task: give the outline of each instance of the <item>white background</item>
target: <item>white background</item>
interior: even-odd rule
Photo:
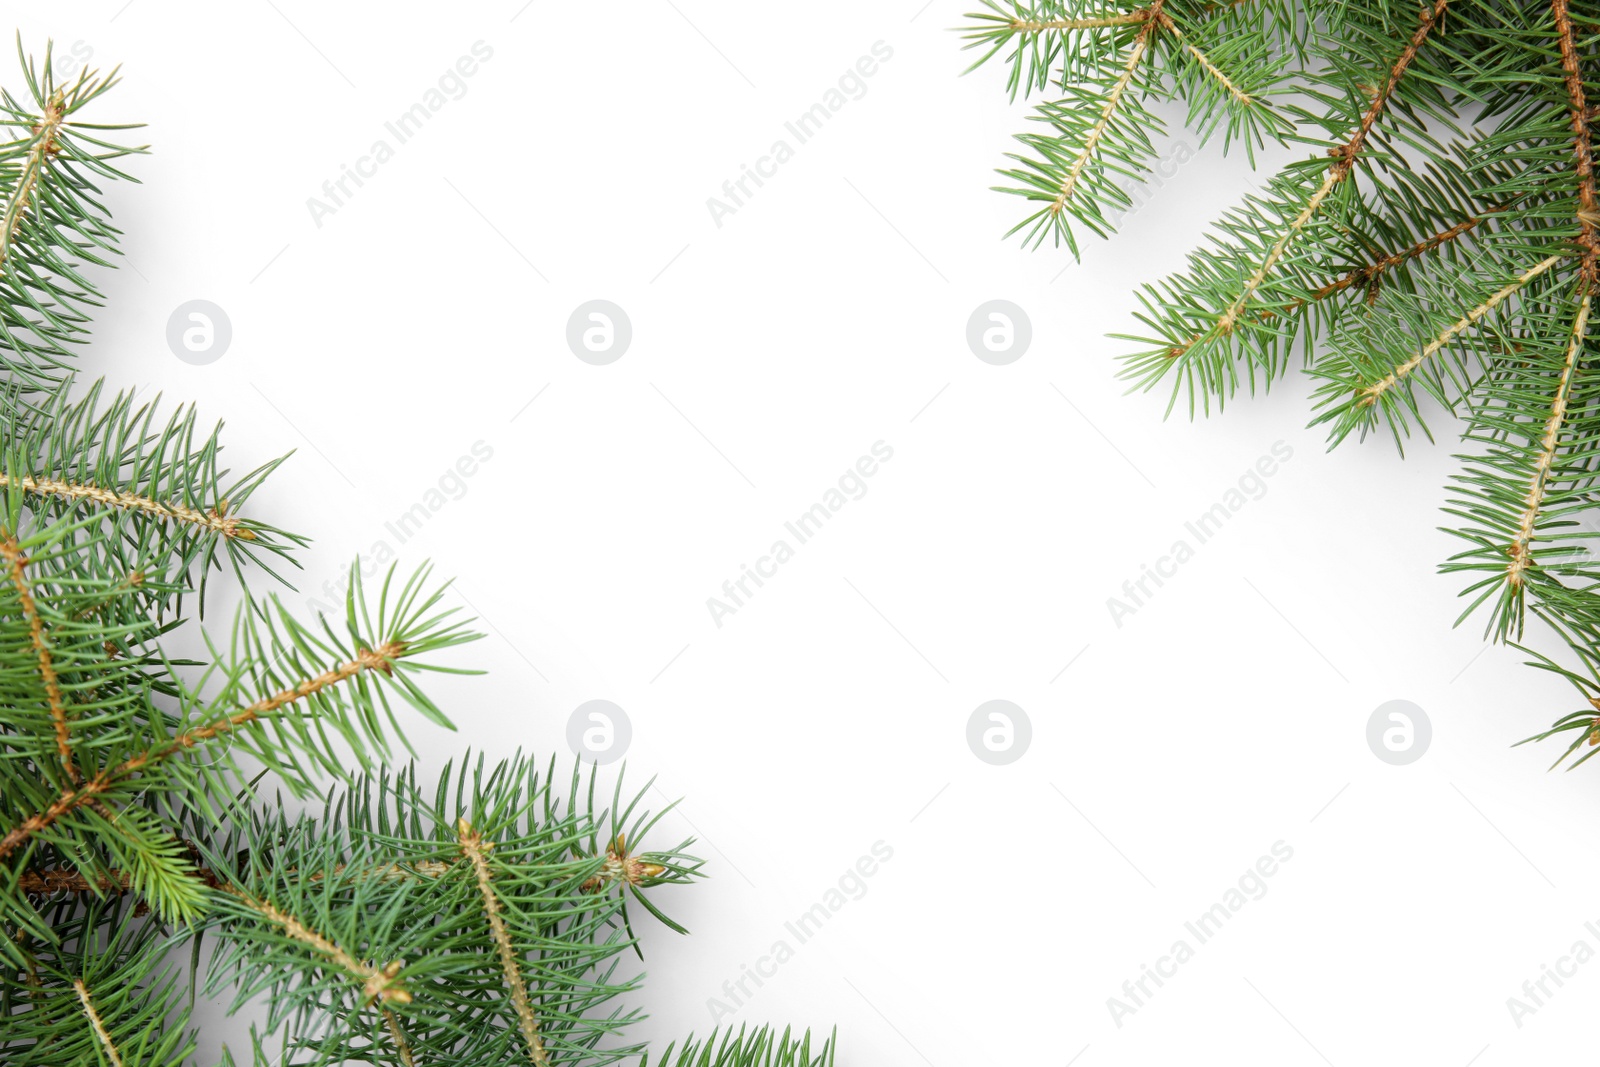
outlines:
[[[1453,623],[1460,581],[1433,573],[1453,545],[1437,527],[1454,434],[1398,458],[1382,440],[1325,454],[1300,379],[1208,421],[1162,420],[1163,396],[1124,397],[1113,375],[1138,283],[1167,273],[1245,187],[1246,165],[1209,145],[1085,261],[1000,240],[1020,204],[986,190],[1025,113],[1005,100],[998,67],[965,78],[954,26],[973,1],[767,5],[688,0],[352,5],[256,0],[226,5],[112,1],[10,12],[30,49],[80,42],[127,78],[94,117],[146,121],[153,152],[111,196],[127,249],[85,369],[226,415],[234,469],[297,449],[249,513],[317,538],[292,603],[303,604],[481,440],[494,455],[401,551],[454,577],[490,636],[452,659],[490,672],[441,687],[459,732],[411,731],[430,766],[464,750],[564,752],[566,718],[581,701],[609,698],[632,717],[629,774],[685,801],[664,832],[698,835],[711,879],[657,896],[694,934],[646,928],[648,1037],[708,1030],[715,998],[879,840],[894,859],[732,1017],[840,1029],[843,1063],[953,1066],[960,1063],[1529,1064],[1588,1046],[1600,964],[1585,967],[1518,1030],[1505,1004],[1598,921],[1595,773],[1547,773],[1555,747],[1508,747],[1576,706],[1573,691]],[[705,603],[881,439],[895,454],[830,524],[719,630]],[[1120,629],[1105,605],[1280,439],[1295,450],[1267,488]],[[1280,839],[1294,858],[1136,1014],[1115,1026],[1106,1005]],[[866,87],[719,229],[705,206],[880,41],[894,50]],[[494,56],[320,228],[306,206],[481,39]],[[1428,711],[1435,740],[1419,763],[1391,768],[1368,752],[1364,726],[1379,703],[1400,697]],[[597,297],[626,308],[635,336],[623,359],[602,368],[577,360],[563,338],[572,309]],[[235,332],[226,356],[207,367],[180,363],[164,341],[168,314],[196,297],[224,307]],[[1000,297],[1031,315],[1033,347],[1009,367],[980,363],[963,337],[972,309]],[[1010,767],[982,764],[964,741],[972,709],[1000,697],[1027,709],[1032,748]],[[206,1014],[204,1048],[239,1031]]]

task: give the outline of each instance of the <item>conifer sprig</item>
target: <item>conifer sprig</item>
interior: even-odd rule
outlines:
[[[188,1067],[197,1042],[188,1014],[198,985],[244,1009],[267,1000],[248,1050],[254,1065],[604,1065],[645,1055],[626,1030],[642,1014],[621,1000],[638,988],[634,903],[679,930],[654,899],[660,887],[694,881],[701,869],[688,844],[640,852],[660,821],[616,781],[609,805],[576,768],[562,780],[524,759],[464,762],[424,793],[412,768],[390,769],[412,723],[450,724],[424,684],[428,673],[468,673],[447,660],[475,636],[425,568],[404,575],[392,567],[372,589],[354,563],[340,617],[305,620],[245,581],[277,583],[307,539],[281,528],[257,508],[257,492],[282,459],[234,475],[223,465],[221,427],[206,432],[189,406],[163,416],[158,403],[75,383],[64,357],[84,331],[95,292],[79,264],[109,264],[117,236],[94,183],[124,176],[109,163],[124,153],[78,115],[116,82],[89,74],[59,85],[48,52],[41,67],[25,63],[26,96],[0,95],[0,121],[14,136],[0,147],[0,776],[0,1062],[30,1066]],[[832,1051],[760,1030],[693,1054],[708,1064],[813,1067]],[[202,628],[187,660],[174,651],[224,568],[245,593],[227,638]],[[306,807],[332,787],[317,816]]]
[[[1595,286],[1600,283],[1600,207],[1592,137],[1600,88],[1592,33],[1600,12],[1570,0],[1507,7],[1482,0],[1369,0],[1277,10],[1246,0],[1237,6],[1190,11],[1205,26],[1251,9],[1261,13],[1234,55],[1265,49],[1280,60],[1271,88],[1291,125],[1280,139],[1310,146],[1315,154],[1291,163],[1220,220],[1209,243],[1190,254],[1185,270],[1140,292],[1142,330],[1120,336],[1134,344],[1120,372],[1137,389],[1166,388],[1169,412],[1182,402],[1191,415],[1223,406],[1240,391],[1267,390],[1298,363],[1314,381],[1315,424],[1327,426],[1331,445],[1384,429],[1399,446],[1443,411],[1465,419],[1460,473],[1452,479],[1446,527],[1464,546],[1441,567],[1466,579],[1464,617],[1477,614],[1496,641],[1521,641],[1530,612],[1550,624],[1572,649],[1575,668],[1534,660],[1577,683],[1587,708],[1561,720],[1552,732],[1580,731],[1580,743],[1600,744],[1596,635],[1600,633],[1600,525],[1594,481],[1600,466],[1600,396],[1595,359]],[[1046,89],[1054,79],[1071,88],[1083,115],[1123,106],[1097,73],[1156,17],[1148,7],[1101,5],[1092,28],[1062,4],[1014,4],[973,14],[968,39],[1011,63],[1006,86],[1013,95]],[[1171,79],[1164,86],[1215,122],[1235,116],[1218,81]]]
[[[614,1003],[638,985],[638,976],[621,971],[622,955],[635,945],[623,914],[628,895],[692,879],[700,864],[684,848],[620,859],[616,850],[592,851],[613,818],[612,809],[595,809],[592,770],[587,790],[576,766],[562,784],[553,762],[543,770],[521,757],[489,767],[481,757],[444,771],[433,788],[419,787],[414,769],[360,779],[316,818],[290,814],[280,805],[251,816],[238,834],[205,849],[211,869],[226,872],[218,889],[218,949],[210,972],[215,986],[233,989],[239,1004],[265,992],[272,1007],[265,1029],[281,1034],[287,1053],[336,1063],[376,1044],[420,1062],[605,1064],[642,1054],[642,1046],[614,1043],[640,1015]],[[624,809],[636,809],[643,790]]]
[[[1282,141],[1290,129],[1285,113],[1276,105],[1285,61],[1267,39],[1275,7],[1197,4],[1190,0],[1155,0],[1144,6],[1120,9],[1108,4],[985,0],[988,11],[973,14],[966,47],[983,50],[974,68],[1008,49],[1008,88],[1013,97],[1056,88],[1057,97],[1038,104],[1032,117],[1044,129],[1017,137],[1028,152],[1008,156],[1018,165],[1000,172],[1017,184],[996,188],[1037,205],[1010,233],[1023,232],[1025,242],[1036,247],[1048,237],[1078,254],[1074,225],[1104,237],[1115,227],[1114,215],[1132,206],[1124,184],[1147,176],[1155,159],[1154,141],[1166,127],[1146,104],[1183,98],[1189,105],[1188,123],[1204,142],[1221,129],[1225,144],[1242,143],[1249,154],[1268,141]]]
[[[0,405],[10,405],[36,391],[53,389],[69,374],[70,345],[83,340],[90,308],[98,304],[99,292],[82,271],[83,264],[108,265],[119,236],[100,198],[102,181],[135,180],[112,164],[114,160],[146,150],[108,141],[104,137],[137,127],[84,122],[79,113],[117,84],[117,70],[105,75],[83,68],[74,80],[60,81],[48,45],[42,64],[26,58],[19,35],[16,43],[27,92],[0,91],[0,125],[6,138],[0,149],[0,301],[0,375],[12,388],[8,396],[0,397]]]
[[[248,499],[284,460],[271,460],[238,477],[221,465],[221,424],[204,433],[195,407],[181,406],[162,419],[158,401],[138,405],[130,391],[106,397],[103,381],[94,382],[76,398],[64,385],[55,387],[28,408],[0,406],[0,429],[6,448],[0,459],[0,486],[17,509],[26,509],[38,521],[93,513],[97,518],[91,545],[96,564],[146,590],[127,605],[157,612],[174,608],[171,591],[192,588],[202,595],[210,572],[225,561],[243,584],[250,563],[281,581],[274,565],[298,566],[291,553],[307,540],[248,514]]]
[[[370,766],[371,753],[387,754],[389,735],[397,730],[390,704],[393,694],[442,725],[448,722],[407,675],[419,668],[417,660],[474,638],[436,608],[439,592],[423,595],[426,570],[407,581],[393,600],[387,579],[373,620],[357,575],[348,596],[347,632],[341,636],[325,623],[319,636],[272,601],[270,609],[249,601],[238,610],[234,646],[212,668],[225,681],[212,693],[207,674],[190,684],[155,650],[143,656],[144,667],[129,669],[100,650],[101,670],[90,670],[94,701],[66,704],[58,717],[48,682],[38,703],[51,715],[51,731],[21,721],[11,747],[16,758],[0,766],[0,788],[8,808],[0,840],[0,861],[13,887],[31,868],[75,872],[90,886],[126,884],[169,922],[191,922],[204,913],[204,890],[183,840],[146,798],[173,797],[211,817],[219,815],[209,798],[244,785],[240,756],[274,770],[288,787],[303,795],[320,776],[347,777],[346,759]],[[16,922],[44,940],[50,936],[21,894],[0,894],[0,919]],[[29,626],[25,611],[19,621],[0,617],[0,629]]]

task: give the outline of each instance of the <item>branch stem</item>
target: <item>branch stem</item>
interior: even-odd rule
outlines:
[[[58,88],[46,102],[44,113],[38,126],[33,128],[31,143],[15,192],[0,218],[0,266],[4,263],[16,241],[21,227],[48,162],[58,151],[57,138],[64,123],[67,111],[64,92]]]
[[[97,505],[134,511],[207,529],[229,538],[254,541],[256,535],[253,531],[240,525],[240,519],[227,515],[226,501],[207,511],[157,500],[130,492],[56,479],[39,479],[25,475],[15,480],[15,484],[27,492],[44,496],[62,497],[71,500],[88,500]],[[13,485],[11,477],[0,472],[0,488]]]
[[[1370,284],[1394,267],[1432,251],[1464,235],[1484,222],[1487,216],[1505,210],[1502,206],[1485,209],[1480,215],[1470,217],[1399,252],[1389,254],[1367,265],[1350,271],[1336,279],[1323,285],[1305,297],[1294,299],[1279,309],[1263,309],[1256,313],[1256,320],[1264,322],[1336,295],[1358,284]],[[1201,339],[1204,334],[1196,334],[1182,345],[1176,346],[1168,353],[1170,359],[1180,356]]]
[[[1209,57],[1185,37],[1171,17],[1162,12],[1157,17],[1162,27],[1170,32],[1173,36],[1207,73],[1213,77],[1240,104],[1247,107],[1254,106],[1255,100],[1243,91],[1219,68],[1213,63]]]
[[[7,566],[8,575],[17,592],[22,611],[29,627],[30,642],[36,654],[40,676],[44,684],[59,755],[68,779],[76,783],[81,778],[74,765],[65,702],[55,667],[49,638],[24,570],[28,560],[16,539],[8,534],[0,534],[0,557]]]
[[[1579,199],[1578,219],[1580,226],[1579,244],[1585,249],[1581,276],[1586,287],[1592,287],[1600,277],[1597,265],[1600,261],[1600,234],[1595,227],[1600,218],[1597,202],[1591,134],[1586,118],[1588,111],[1576,40],[1577,30],[1570,15],[1568,0],[1552,0],[1551,7],[1557,29],[1565,84],[1569,98],[1570,123],[1572,130]]]
[[[1353,285],[1370,283],[1386,272],[1403,263],[1432,251],[1464,235],[1483,223],[1489,215],[1505,211],[1504,207],[1492,207],[1483,210],[1479,215],[1471,216],[1399,252],[1389,254],[1364,267],[1353,270],[1316,290],[1307,298],[1292,302],[1286,310],[1292,310],[1309,303],[1319,301],[1343,291]]]
[[[73,985],[85,1015],[88,1019],[103,1050],[112,1067],[123,1067],[123,1062],[110,1034],[92,1001],[85,983],[80,979],[74,979]]]
[[[1391,373],[1360,392],[1359,401],[1362,406],[1370,406],[1376,403],[1381,395],[1418,368],[1459,334],[1480,320],[1506,299],[1513,295],[1534,279],[1567,257],[1558,253],[1545,259],[1497,291],[1481,304],[1469,311],[1428,344],[1416,355],[1395,367]]]
[[[466,819],[458,821],[458,839],[461,850],[473,866],[484,903],[484,909],[492,937],[497,947],[505,980],[508,987],[521,1032],[528,1049],[530,1062],[539,1067],[549,1067],[550,1060],[539,1031],[538,1021],[531,1003],[515,949],[501,913],[501,907],[494,890],[488,858],[493,842],[486,842]]]
[[[1109,27],[1140,24],[1150,19],[1150,8],[1141,8],[1121,15],[1091,18],[1039,20],[1012,20],[1008,27],[1015,33],[1036,33],[1050,31],[1072,30]]]
[[[1540,444],[1540,450],[1526,497],[1517,535],[1507,550],[1510,560],[1507,570],[1508,578],[1512,585],[1520,587],[1532,563],[1530,545],[1534,539],[1535,527],[1548,489],[1550,474],[1558,450],[1560,435],[1568,409],[1579,356],[1583,347],[1593,295],[1585,291],[1581,299],[1568,344],[1560,380]]]
[[[415,1067],[415,1061],[408,1041],[400,1025],[399,1020],[391,1010],[385,1008],[382,1013],[390,1035],[397,1048],[403,1067]]]
[[[132,877],[129,872],[115,869],[93,879],[75,870],[59,868],[24,871],[17,881],[17,889],[25,895],[51,895],[59,893],[124,892],[132,887]],[[419,861],[405,864],[392,863],[357,869],[356,875],[390,881],[399,881],[416,877],[430,879],[441,877],[450,870],[450,865],[437,861]],[[221,888],[224,883],[215,871],[205,868],[196,868],[193,873],[201,882],[213,888]],[[344,864],[336,864],[328,871],[328,875],[343,875],[349,868]],[[324,871],[310,873],[309,880],[314,883],[325,879]],[[293,867],[284,873],[297,873]]]
[[[411,1003],[412,997],[397,976],[403,965],[400,961],[392,961],[381,968],[356,959],[342,948],[290,914],[280,910],[266,900],[256,898],[236,887],[228,887],[224,890],[237,899],[249,909],[279,928],[287,937],[306,946],[351,977],[359,981],[368,1000],[402,1004]]]

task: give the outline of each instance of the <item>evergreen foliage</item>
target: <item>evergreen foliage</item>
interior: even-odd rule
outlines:
[[[1600,107],[1600,13],[1568,0],[1519,5],[1490,0],[1224,0],[1153,0],[1145,4],[1084,0],[988,0],[964,29],[968,47],[1007,64],[1010,93],[1045,96],[1032,115],[1045,130],[1018,138],[1027,149],[1001,191],[1023,197],[1027,213],[1019,227],[1036,247],[1047,235],[1077,254],[1080,229],[1105,236],[1132,201],[1121,183],[1148,175],[1162,105],[1182,105],[1202,141],[1218,132],[1252,152],[1270,140],[1311,149],[1224,215],[1181,273],[1144,286],[1120,373],[1137,390],[1166,390],[1169,411],[1218,412],[1241,391],[1267,391],[1297,365],[1309,376],[1316,415],[1333,445],[1381,431],[1400,446],[1443,414],[1463,419],[1461,470],[1451,481],[1446,527],[1462,544],[1441,568],[1462,578],[1466,617],[1477,613],[1491,639],[1520,645],[1530,611],[1570,645],[1569,665],[1524,649],[1575,685],[1584,703],[1540,737],[1563,735],[1574,767],[1600,749],[1600,558],[1595,476],[1600,455],[1600,363],[1596,359],[1595,287],[1600,278],[1600,217],[1593,144]]]
[[[425,786],[404,756],[407,720],[449,725],[423,684],[430,673],[463,673],[452,654],[476,637],[425,568],[367,585],[354,564],[343,616],[302,621],[261,585],[279,584],[306,539],[254,515],[247,505],[281,459],[236,476],[224,463],[220,427],[206,431],[192,407],[162,412],[97,383],[77,388],[67,358],[99,296],[87,275],[116,258],[117,233],[100,198],[106,182],[128,179],[111,162],[144,150],[104,139],[132,127],[91,124],[81,113],[117,81],[88,72],[58,84],[48,48],[41,64],[24,61],[25,96],[0,95],[10,140],[0,147],[0,856],[0,1061],[20,1067],[175,1067],[192,1062],[197,1039],[191,1009],[198,988],[258,1017],[247,1055],[253,1064],[597,1065],[648,1060],[627,1029],[643,1015],[621,1002],[641,984],[626,955],[638,950],[634,905],[680,932],[652,898],[658,887],[689,884],[701,871],[687,841],[662,851],[635,850],[657,827],[638,794],[599,794],[596,776],[524,759],[464,761]],[[654,1063],[711,1067],[813,1067],[832,1062],[832,1045],[756,1029],[668,1047]],[[202,659],[182,659],[167,651],[196,626],[212,579],[226,571],[245,596],[224,637],[205,629]]]

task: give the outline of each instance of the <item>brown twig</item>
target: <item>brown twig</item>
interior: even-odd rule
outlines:
[[[1389,254],[1368,265],[1352,271],[1314,291],[1309,297],[1291,302],[1284,310],[1294,310],[1308,303],[1319,301],[1355,285],[1367,286],[1376,281],[1378,277],[1403,263],[1432,251],[1466,234],[1484,222],[1488,216],[1504,211],[1504,207],[1489,207],[1476,216],[1471,216],[1399,252]]]
[[[1426,254],[1466,234],[1484,222],[1488,216],[1506,210],[1502,207],[1490,207],[1401,251],[1389,254],[1371,263],[1355,269],[1321,286],[1305,297],[1294,299],[1281,308],[1261,309],[1255,316],[1257,322],[1265,322],[1341,293],[1352,287],[1363,286],[1371,287],[1387,272],[1410,260]],[[1179,356],[1205,336],[1197,333],[1182,345],[1175,346],[1168,352],[1169,358]]]
[[[1551,8],[1557,30],[1565,84],[1569,98],[1570,122],[1573,134],[1576,176],[1578,181],[1580,234],[1579,243],[1585,251],[1580,274],[1586,289],[1592,287],[1600,277],[1596,267],[1600,260],[1600,237],[1595,224],[1600,220],[1600,207],[1597,203],[1591,135],[1586,117],[1588,112],[1576,41],[1576,30],[1570,15],[1568,0],[1552,0]]]

